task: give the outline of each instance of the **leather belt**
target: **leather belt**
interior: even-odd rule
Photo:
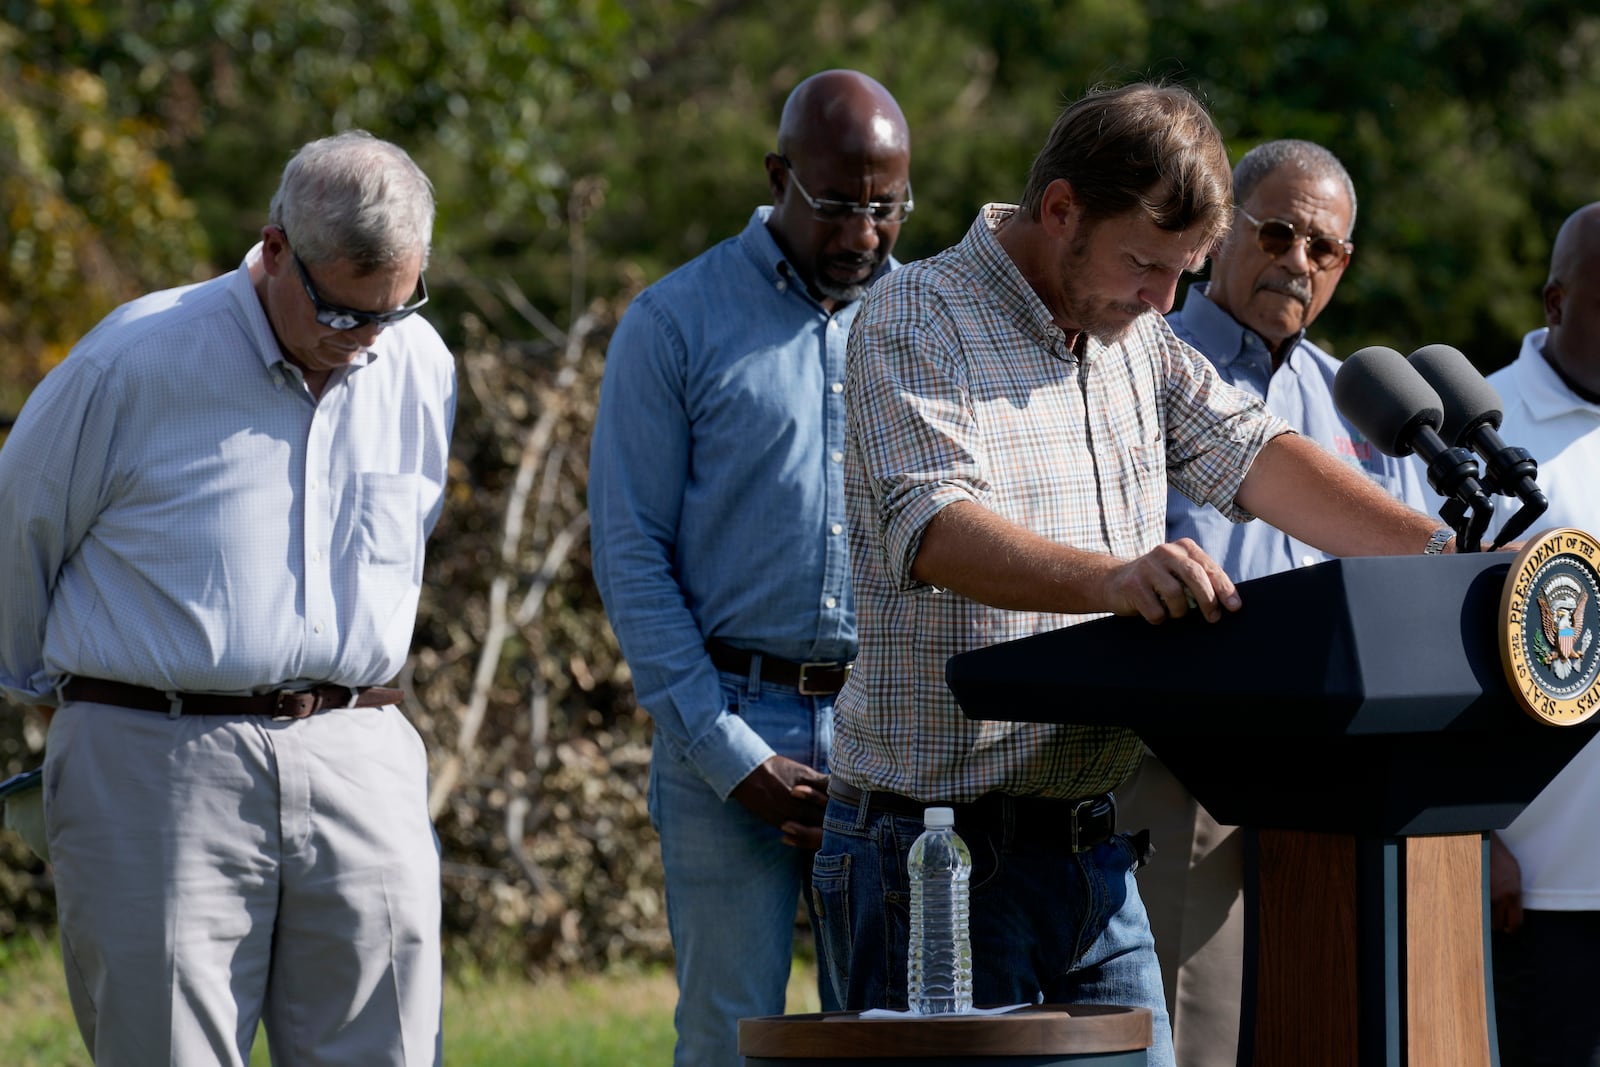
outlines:
[[[84,677],[73,677],[60,689],[64,700],[97,703],[178,715],[257,715],[280,719],[303,719],[323,710],[334,708],[376,707],[399,703],[405,697],[402,689],[377,687],[349,687],[327,684],[304,690],[285,690],[250,696],[234,696],[164,691],[115,681]]]
[[[911,797],[882,790],[858,788],[835,777],[829,780],[829,796],[866,810],[870,814],[885,814],[921,820],[927,807],[944,806],[954,809],[958,834],[965,828],[991,835],[1010,833],[1020,836],[1054,839],[1065,838],[1072,852],[1085,852],[1109,840],[1116,833],[1116,802],[1110,792],[1086,798],[1070,800],[990,792],[971,802],[944,803],[919,801]]]
[[[835,695],[842,689],[853,667],[853,663],[817,661],[797,662],[736,648],[718,640],[706,641],[706,648],[714,665],[718,670],[748,675],[752,658],[756,655],[761,655],[760,677],[763,681],[793,687],[803,695]]]

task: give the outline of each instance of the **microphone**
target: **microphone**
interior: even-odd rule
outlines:
[[[1444,401],[1430,383],[1396,350],[1372,345],[1355,352],[1342,363],[1334,378],[1333,393],[1337,409],[1383,453],[1400,458],[1415,453],[1426,462],[1428,482],[1446,502],[1440,513],[1457,532],[1457,551],[1476,551],[1493,511],[1493,503],[1478,478],[1478,463],[1468,450],[1448,444],[1438,432],[1444,423]],[[1474,515],[1470,525],[1465,518],[1469,510]]]
[[[1408,357],[1409,364],[1437,391],[1442,403],[1444,418],[1440,433],[1448,443],[1474,450],[1484,461],[1486,491],[1519,498],[1524,506],[1506,523],[1493,547],[1497,548],[1518,536],[1548,508],[1548,499],[1536,484],[1537,464],[1528,450],[1507,445],[1498,433],[1503,414],[1501,397],[1459,350],[1443,344],[1432,344],[1419,349]]]

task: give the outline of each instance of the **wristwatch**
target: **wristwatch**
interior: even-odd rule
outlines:
[[[1424,555],[1434,555],[1441,554],[1448,542],[1455,537],[1455,530],[1446,527],[1435,530],[1430,536],[1423,550]]]

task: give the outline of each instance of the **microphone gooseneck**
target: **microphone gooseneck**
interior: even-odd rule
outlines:
[[[1449,442],[1439,433],[1446,420],[1445,403],[1434,387],[1396,350],[1381,346],[1369,346],[1354,353],[1344,361],[1334,378],[1333,395],[1340,412],[1384,454],[1401,457],[1415,453],[1426,462],[1429,483],[1446,502],[1439,513],[1457,534],[1457,552],[1477,551],[1493,512],[1493,501],[1478,476],[1480,467],[1470,451]]]
[[[1441,436],[1449,444],[1470,449],[1482,458],[1485,472],[1484,485],[1487,492],[1517,498],[1524,504],[1503,526],[1493,546],[1498,548],[1514,539],[1548,508],[1548,499],[1536,483],[1537,465],[1528,450],[1508,445],[1497,432],[1503,418],[1503,403],[1498,393],[1459,350],[1447,345],[1433,344],[1416,350],[1406,360],[1439,395],[1443,413]]]

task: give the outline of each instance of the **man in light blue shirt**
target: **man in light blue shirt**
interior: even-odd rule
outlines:
[[[643,291],[621,320],[610,345],[592,446],[589,494],[595,576],[643,705],[655,722],[649,801],[661,844],[679,990],[676,1064],[737,1065],[737,1019],[783,1012],[796,912],[821,835],[833,703],[856,653],[842,479],[844,439],[843,372],[846,340],[862,293],[893,264],[890,253],[911,203],[908,128],[887,89],[861,73],[837,70],[810,76],[793,91],[782,112],[777,149],[764,160],[774,205],[757,209],[745,229]],[[837,1005],[825,980],[819,993],[825,1009]]]
[[[438,851],[426,807],[427,757],[388,683],[408,655],[428,533],[440,513],[455,400],[453,359],[420,315],[435,206],[429,181],[399,147],[355,131],[307,144],[287,165],[258,243],[229,275],[124,304],[89,333],[31,395],[0,455],[0,689],[17,701],[53,705],[44,770],[46,817],[68,987],[81,1033],[96,1064],[246,1064],[261,1022],[276,1063],[436,1064],[441,1058]]]
[[[1348,173],[1332,152],[1308,141],[1282,140],[1262,144],[1242,157],[1234,169],[1235,222],[1213,256],[1210,282],[1191,286],[1181,307],[1167,317],[1176,334],[1206,357],[1229,383],[1264,400],[1271,412],[1349,463],[1397,498],[1422,511],[1432,510],[1419,464],[1385,456],[1338,413],[1330,390],[1339,362],[1306,339],[1306,331],[1329,302],[1350,259],[1357,198]],[[1178,1061],[1188,1067],[1232,1067],[1237,1058],[1243,944],[1242,841],[1238,827],[1219,826],[1155,758],[1147,753],[1139,773],[1117,793],[1127,826],[1149,826],[1158,853],[1138,878],[1160,957]],[[1333,558],[1260,520],[1237,525],[1216,511],[1171,492],[1167,512],[1167,540],[1191,538],[1238,582]]]

